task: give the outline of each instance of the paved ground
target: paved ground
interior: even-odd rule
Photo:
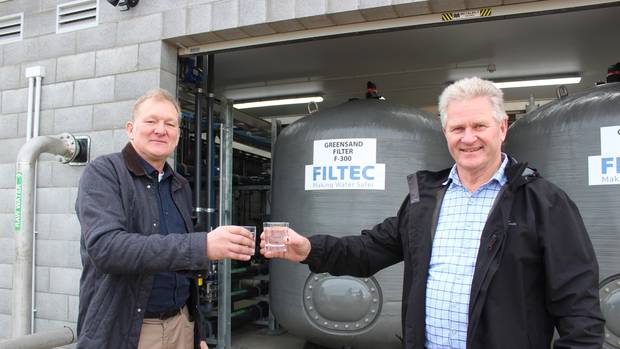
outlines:
[[[270,335],[268,329],[264,326],[260,326],[252,324],[249,324],[244,327],[239,329],[235,329],[232,331],[231,342],[232,346],[226,349],[304,349],[305,340],[294,336],[284,331],[282,334],[276,335]],[[216,344],[210,344],[209,349],[216,349]]]
[[[284,333],[279,335],[269,335],[268,330],[264,327],[260,327],[253,325],[249,325],[245,327],[232,332],[231,343],[232,341],[232,349],[303,349],[305,341],[302,338],[296,337],[288,333]]]

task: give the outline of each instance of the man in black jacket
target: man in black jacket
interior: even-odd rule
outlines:
[[[555,327],[560,337],[553,343],[555,348],[582,348],[599,349],[602,345],[604,326],[598,298],[598,267],[591,243],[577,208],[562,190],[540,177],[536,172],[500,151],[507,132],[507,116],[504,110],[502,92],[490,82],[477,78],[459,80],[446,88],[439,99],[439,111],[449,151],[456,163],[453,167],[439,172],[421,171],[408,177],[410,191],[396,215],[357,236],[337,238],[327,235],[302,236],[290,230],[287,252],[266,251],[262,240],[261,251],[267,258],[276,257],[306,263],[314,273],[328,272],[335,275],[369,276],[390,265],[404,261],[402,318],[404,349],[550,348]]]
[[[248,261],[254,252],[254,243],[249,232],[241,227],[220,227],[209,233],[193,231],[191,191],[188,182],[168,165],[166,161],[176,148],[179,138],[179,106],[167,91],[157,89],[148,92],[137,100],[133,109],[133,118],[126,126],[129,142],[122,152],[101,156],[88,165],[81,177],[76,205],[76,209],[81,226],[81,254],[83,270],[80,282],[80,299],[78,321],[78,348],[196,348],[202,336],[197,303],[197,286],[189,271],[207,270],[209,260],[231,258]],[[200,348],[207,349],[206,342],[200,341]]]

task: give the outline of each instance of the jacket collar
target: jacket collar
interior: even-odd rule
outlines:
[[[137,176],[148,176],[142,164],[140,155],[136,151],[131,142],[128,142],[121,152],[126,165],[130,172]],[[186,179],[177,173],[166,162],[165,167],[169,168],[172,174],[173,178],[173,190],[187,184],[188,183]]]
[[[448,178],[452,167],[437,172],[431,171],[420,171],[407,177],[409,186],[409,193],[411,196],[412,203],[417,201],[419,198],[419,188],[418,183],[422,184],[422,187],[427,188],[433,188],[437,189],[451,184]],[[505,170],[507,181],[506,185],[511,186],[515,188],[539,177],[538,172],[534,169],[527,167],[527,163],[523,163],[519,162],[514,158],[507,154],[508,160]]]

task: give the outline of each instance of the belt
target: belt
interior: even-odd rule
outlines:
[[[151,319],[157,319],[164,320],[177,315],[181,312],[181,309],[173,309],[173,310],[161,312],[145,312],[144,318]]]

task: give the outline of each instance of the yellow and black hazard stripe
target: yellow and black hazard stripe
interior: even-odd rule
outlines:
[[[455,18],[453,18],[453,13],[451,12],[444,12],[446,13],[442,13],[442,21],[451,21]]]
[[[492,15],[492,11],[491,8],[482,8],[484,9],[480,9],[480,16],[483,17],[491,16]]]

